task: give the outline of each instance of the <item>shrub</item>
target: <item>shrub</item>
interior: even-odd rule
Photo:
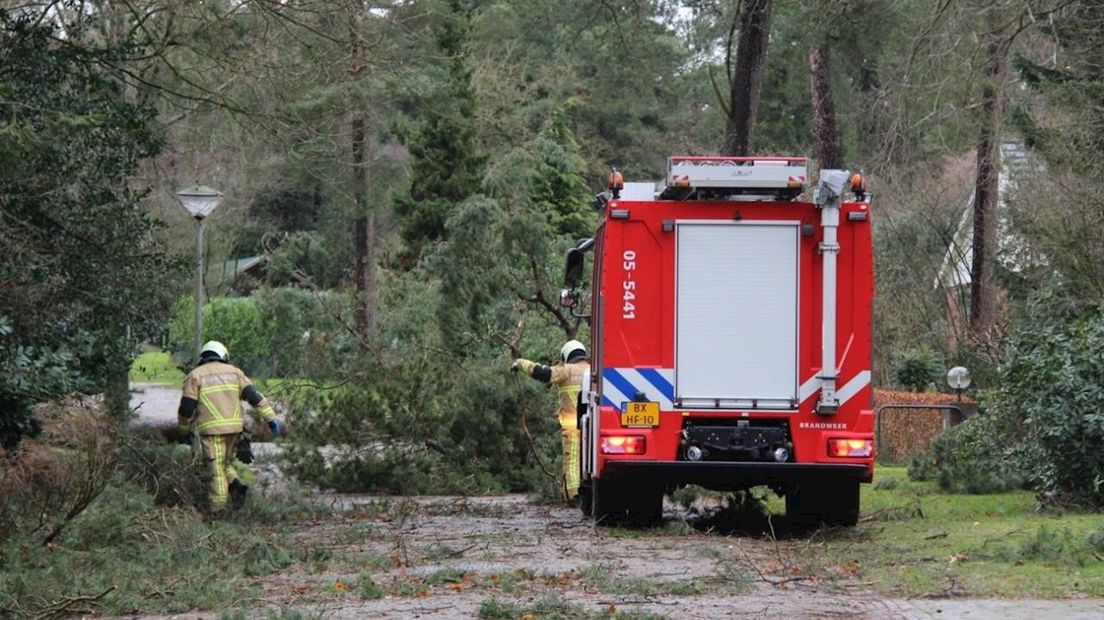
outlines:
[[[228,347],[233,363],[250,373],[265,369],[269,355],[270,326],[266,325],[256,301],[251,298],[214,298],[203,307],[203,340],[218,340]],[[194,307],[190,299],[183,299],[174,306],[174,320],[170,328],[170,348],[176,353],[188,359],[193,359],[194,325]]]
[[[319,293],[297,288],[284,287],[260,289],[255,296],[265,326],[269,330],[265,374],[280,377],[328,377],[336,375],[341,362],[348,357],[344,352],[347,336],[341,317],[351,317],[351,298],[347,295],[328,292]]]
[[[1098,554],[1104,553],[1104,521],[1094,529],[1087,538],[1086,543],[1091,551]]]
[[[28,441],[16,452],[0,456],[6,461],[0,472],[0,526],[0,543],[7,536],[19,534],[35,537],[41,544],[50,545],[99,497],[115,473],[118,453],[118,428],[101,407],[80,400],[68,400],[41,409],[44,430],[41,441]]]
[[[937,354],[926,347],[915,349],[908,349],[900,353],[894,361],[893,366],[894,377],[897,383],[914,392],[923,392],[938,381],[943,371],[943,361]]]
[[[1104,415],[1104,333],[1104,309],[1083,307],[1080,302],[1045,290],[1026,306],[1010,336],[1005,360],[999,369],[999,382],[989,395],[986,412],[937,439],[928,469],[918,460],[911,469],[915,475],[923,475],[931,467],[943,488],[969,492],[995,491],[1018,486],[1021,481],[1037,492],[1043,503],[1080,507],[1104,507]]]
[[[913,455],[910,459],[907,468],[907,474],[910,480],[919,481],[931,481],[936,479],[938,475],[938,470],[933,451],[930,450]]]
[[[320,377],[335,376],[349,357],[348,336],[341,318],[349,315],[350,301],[348,295],[329,293],[318,294],[297,288],[258,289],[251,298],[215,298],[203,307],[204,339],[215,339],[224,343],[230,351],[232,361],[254,377]],[[182,298],[174,308],[174,319],[170,329],[170,349],[179,356],[191,360],[193,347],[194,307],[191,298]]]
[[[120,469],[128,483],[144,489],[152,496],[155,506],[181,506],[206,509],[208,498],[207,469],[201,459],[193,459],[190,446],[175,444],[165,444],[156,436],[130,436],[124,443],[120,458]]]
[[[1007,362],[1001,367],[1001,383],[993,408],[1009,420],[1009,435],[1022,445],[1020,455],[1037,491],[1048,501],[1061,504],[1104,506],[1104,426],[1104,318],[1104,312],[1098,309],[1071,315],[1054,308],[1052,303],[1045,301],[1031,305],[1021,328],[1013,334]]]
[[[35,436],[41,429],[31,408],[38,402],[83,387],[76,371],[72,368],[73,356],[68,347],[63,345],[56,350],[22,346],[13,337],[14,329],[9,318],[0,313],[0,413],[0,449],[14,449],[23,436]]]
[[[936,438],[931,453],[913,458],[908,470],[909,477],[913,479],[935,479],[943,490],[956,493],[998,493],[1025,487],[1027,477],[1020,466],[1016,448],[1006,442],[1007,432],[1002,418],[992,415],[976,415],[960,425],[951,428]]]

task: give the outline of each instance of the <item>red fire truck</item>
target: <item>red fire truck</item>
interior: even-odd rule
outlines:
[[[591,377],[584,384],[580,407],[582,510],[595,518],[646,523],[660,519],[663,494],[690,483],[725,492],[766,485],[785,498],[790,522],[854,525],[859,515],[859,484],[873,480],[873,414],[871,404],[871,304],[874,290],[870,209],[865,189],[842,170],[822,170],[813,202],[798,199],[805,188],[807,172],[804,158],[671,157],[664,185],[624,183],[614,174],[597,235],[569,251],[561,303],[591,322]],[[594,250],[589,313],[579,313],[585,253]]]

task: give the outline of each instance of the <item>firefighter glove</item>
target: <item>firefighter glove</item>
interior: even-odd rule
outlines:
[[[178,440],[180,444],[187,445],[191,445],[193,442],[193,435],[190,429],[178,429]]]
[[[510,366],[510,371],[516,373],[519,369],[519,365],[517,360],[515,360]]]
[[[537,364],[529,360],[518,358],[511,367],[512,370],[519,370],[525,374],[531,376],[533,367]]]
[[[249,438],[243,435],[239,439],[236,448],[235,456],[237,460],[245,464],[251,464],[254,460],[254,456],[251,447],[251,442]]]
[[[280,436],[282,431],[282,427],[279,421],[274,419],[267,423],[273,437],[275,438]]]

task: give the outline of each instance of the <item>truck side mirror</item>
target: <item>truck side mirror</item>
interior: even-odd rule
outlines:
[[[566,258],[564,282],[564,286],[572,289],[577,287],[582,280],[585,257],[584,251],[577,248],[572,248],[567,253]]]
[[[563,307],[575,309],[574,308],[578,307],[580,300],[580,295],[578,291],[572,288],[566,288],[561,290],[559,303]]]

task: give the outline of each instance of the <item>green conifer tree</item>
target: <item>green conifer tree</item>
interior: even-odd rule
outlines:
[[[467,56],[471,11],[463,0],[450,0],[435,33],[435,47],[444,57],[443,74],[433,97],[419,113],[421,121],[413,137],[407,144],[412,156],[411,190],[396,200],[396,211],[400,219],[399,228],[409,252],[415,259],[421,255],[426,244],[444,239],[446,232],[445,223],[458,204],[479,191],[487,158],[478,138],[475,117],[477,103],[472,85],[472,75]]]

